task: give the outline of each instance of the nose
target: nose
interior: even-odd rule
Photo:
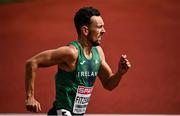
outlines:
[[[106,32],[106,31],[104,27],[102,29],[103,34],[104,33]]]

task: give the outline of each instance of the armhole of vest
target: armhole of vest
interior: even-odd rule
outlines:
[[[67,45],[71,45],[75,47],[78,51],[78,58],[77,59],[75,71],[77,70],[77,65],[79,61],[80,48],[77,42],[78,41],[74,41],[72,42],[71,42]]]
[[[68,45],[68,46],[71,45],[75,47],[78,51],[78,57],[80,53],[80,46],[79,48],[78,43],[75,43],[78,41],[72,41],[74,42],[70,42]]]

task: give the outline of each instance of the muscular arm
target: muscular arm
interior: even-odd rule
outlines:
[[[100,69],[98,74],[98,78],[99,77],[104,88],[108,90],[113,90],[119,83],[122,77],[127,71],[129,68],[130,66],[131,68],[130,62],[127,60],[125,55],[122,55],[120,60],[119,63],[118,69],[116,73],[114,74],[109,66],[106,61],[105,58],[103,51],[99,46],[98,49],[98,50],[100,54],[101,60],[101,64]]]
[[[26,104],[27,110],[35,112],[37,112],[40,110],[41,110],[39,102],[37,102],[34,98],[34,83],[36,75],[36,72],[38,68],[43,67],[48,67],[54,65],[61,65],[63,66],[59,68],[62,68],[67,71],[70,71],[74,69],[75,64],[77,56],[77,51],[73,48],[69,46],[65,46],[57,49],[48,50],[40,53],[36,55],[28,60],[27,59],[26,66],[25,79],[26,97]]]

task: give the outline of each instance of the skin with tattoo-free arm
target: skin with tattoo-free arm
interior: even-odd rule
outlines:
[[[130,62],[128,60],[126,55],[122,55],[120,59],[117,72],[114,74],[113,74],[111,69],[107,63],[105,59],[105,57],[103,51],[101,47],[97,47],[101,58],[101,62],[100,69],[98,74],[98,78],[99,77],[102,84],[104,88],[111,91],[112,90],[115,88],[116,88],[120,81],[122,77],[128,70],[131,66]]]
[[[78,55],[77,51],[74,47],[70,46],[65,46],[59,48],[45,51],[38,54],[28,60],[27,59],[26,65],[25,80],[26,98],[25,104],[28,111],[35,112],[41,111],[41,107],[39,102],[34,98],[34,86],[37,69],[41,67],[49,67],[54,65],[58,65],[59,67],[60,68],[66,71],[71,71],[75,69],[76,60]]]

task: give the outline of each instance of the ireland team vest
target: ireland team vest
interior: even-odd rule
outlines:
[[[67,72],[63,70],[59,69],[58,70],[58,71],[55,78],[56,80],[56,99],[54,103],[54,107],[57,109],[64,109],[68,110],[72,113],[80,114],[85,113],[86,109],[87,106],[90,99],[91,93],[92,92],[94,83],[99,70],[100,64],[100,59],[98,51],[96,47],[93,47],[91,51],[92,53],[92,57],[91,59],[87,59],[84,54],[83,49],[80,44],[76,41],[74,41],[70,43],[71,45],[75,46],[78,51],[78,57],[76,65],[76,69],[72,72]]]

